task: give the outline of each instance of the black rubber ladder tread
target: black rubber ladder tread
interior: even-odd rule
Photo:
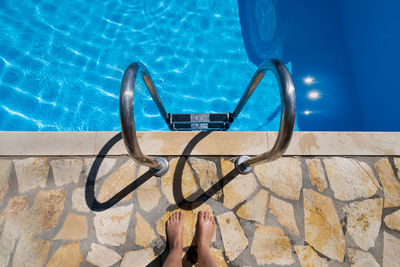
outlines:
[[[171,130],[178,131],[224,131],[228,129],[232,120],[232,113],[183,113],[181,114],[168,114],[168,119],[167,121]]]

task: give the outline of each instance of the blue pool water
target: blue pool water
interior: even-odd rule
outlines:
[[[231,0],[217,1],[175,0],[171,1],[151,0],[62,1],[2,0],[0,6],[0,130],[42,131],[97,130],[119,130],[119,89],[124,70],[132,62],[141,61],[147,65],[167,111],[172,113],[193,112],[232,112],[257,66],[265,58],[275,58],[284,62],[292,73],[297,95],[297,130],[364,131],[400,131],[400,117],[397,110],[400,91],[396,81],[400,42],[400,2],[387,0],[378,3],[374,0]],[[231,130],[278,130],[280,107],[279,93],[272,75],[268,74],[232,126]],[[168,130],[143,84],[139,83],[135,97],[136,126],[140,130]]]
[[[398,108],[400,96],[400,87],[397,81],[400,58],[400,1],[390,0],[303,0],[299,1],[289,0],[238,0],[243,36],[247,52],[253,64],[259,64],[262,59],[268,57],[277,58],[286,63],[292,62],[292,74],[296,90],[297,104],[297,120],[300,130],[323,131],[400,131],[400,119]]]
[[[0,130],[119,130],[119,91],[124,70],[132,62],[141,61],[147,65],[167,111],[171,113],[200,112],[232,112],[256,68],[247,56],[242,35],[237,0],[219,1],[161,1],[157,0],[135,1],[86,1],[82,0],[62,1],[24,1],[6,0],[1,2],[0,19],[0,71],[1,75],[0,92]],[[231,130],[266,130],[279,129],[279,93],[272,75],[268,75],[262,83],[234,124]],[[139,130],[168,130],[143,84],[139,83],[135,97],[135,121]]]

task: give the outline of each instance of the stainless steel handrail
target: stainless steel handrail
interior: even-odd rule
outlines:
[[[296,103],[295,90],[291,76],[285,65],[277,60],[265,60],[259,67],[253,76],[246,90],[233,113],[233,118],[236,118],[254,91],[265,75],[265,71],[271,71],[277,80],[281,98],[281,117],[280,126],[277,138],[274,145],[271,150],[253,157],[242,156],[237,159],[235,163],[237,170],[241,173],[245,174],[251,172],[255,165],[261,164],[267,162],[272,161],[282,156],[288,147],[294,130],[296,110]]]
[[[124,74],[120,94],[120,117],[122,137],[126,148],[128,152],[137,163],[150,167],[153,173],[157,176],[163,175],[168,169],[168,161],[161,157],[151,157],[143,154],[138,143],[135,126],[134,117],[134,92],[137,75],[139,72],[163,118],[167,121],[167,114],[159,96],[156,90],[152,79],[145,65],[139,62],[135,62],[128,67]]]

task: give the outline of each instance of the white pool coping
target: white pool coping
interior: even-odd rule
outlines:
[[[167,155],[171,156],[184,155],[205,156],[250,155],[254,155],[265,152],[272,147],[276,136],[276,132],[212,132],[205,136],[197,132],[138,132],[139,142],[143,152],[148,155]],[[295,132],[289,147],[284,155],[299,155],[303,156],[322,155],[330,155],[391,156],[400,155],[400,132]],[[108,141],[119,132],[6,132],[0,132],[0,156],[96,156]],[[107,155],[128,155],[121,139],[120,140],[107,151]]]

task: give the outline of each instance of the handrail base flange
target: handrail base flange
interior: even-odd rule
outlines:
[[[153,173],[155,176],[159,177],[166,173],[167,172],[169,168],[169,164],[167,160],[164,158],[160,157],[156,157],[155,160],[160,164],[158,165],[162,167],[160,168],[150,168],[150,169]]]
[[[250,159],[250,157],[248,156],[240,156],[235,162],[235,166],[239,173],[243,174],[247,174],[251,172],[254,168],[253,166],[245,167],[241,164],[244,162]]]

